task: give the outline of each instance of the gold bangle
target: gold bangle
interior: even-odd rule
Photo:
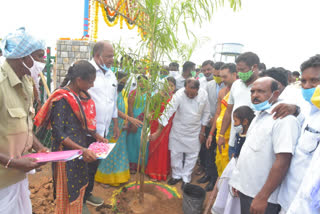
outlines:
[[[6,169],[7,167],[8,169],[9,165],[13,159],[14,158],[10,158],[5,166]]]
[[[219,137],[223,137],[224,139],[224,135],[220,134],[219,133]]]

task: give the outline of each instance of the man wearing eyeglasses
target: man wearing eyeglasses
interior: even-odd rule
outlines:
[[[316,89],[320,84],[320,55],[315,55],[301,65],[301,70],[302,74],[301,78],[302,94],[305,100],[310,104],[311,108],[309,115],[305,115],[306,118],[302,127],[302,131],[292,159],[290,167],[286,176],[282,183],[278,198],[278,201],[281,206],[281,214],[287,213],[292,202],[297,193],[307,169],[312,159],[313,155],[319,144],[320,138],[320,111],[311,100],[315,93]],[[301,206],[293,213],[317,213],[315,212],[305,212],[305,207]]]

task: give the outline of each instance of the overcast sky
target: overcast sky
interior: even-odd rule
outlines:
[[[201,29],[194,27],[191,28],[201,38],[209,38],[202,41],[190,59],[198,64],[207,59],[212,59],[215,44],[225,42],[238,42],[244,44],[244,51],[252,51],[258,54],[261,61],[265,63],[268,67],[277,66],[281,66],[291,70],[297,70],[302,62],[311,56],[320,53],[320,34],[319,25],[320,15],[319,11],[320,7],[320,0],[242,0],[242,7],[240,11],[234,12],[227,7],[218,9],[215,13],[211,22],[203,25]],[[27,30],[46,40],[47,44],[54,47],[56,39],[62,37],[81,38],[83,27],[83,0],[56,0],[52,1],[38,0],[1,0],[0,19],[0,37],[1,37],[21,26],[25,26]],[[127,30],[125,23],[122,31],[118,25],[110,29],[104,22],[100,12],[98,39],[106,39],[112,41],[122,40],[126,46],[134,48],[138,39],[137,30]]]

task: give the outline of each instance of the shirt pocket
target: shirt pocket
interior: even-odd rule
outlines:
[[[267,133],[261,133],[253,131],[253,132],[248,135],[248,133],[246,139],[250,138],[254,138],[254,140],[250,140],[250,142],[248,142],[248,146],[255,152],[263,152],[266,148],[268,143],[271,143],[271,132]],[[266,130],[263,131],[267,132]],[[252,135],[254,136],[249,136]]]
[[[9,114],[8,121],[8,125],[7,130],[8,134],[13,134],[17,133],[26,132],[28,131],[27,112],[22,108],[7,108],[8,114]]]
[[[320,134],[318,133],[313,133],[309,131],[305,130],[302,136],[300,149],[306,154],[310,154],[314,152],[318,146],[320,142]]]

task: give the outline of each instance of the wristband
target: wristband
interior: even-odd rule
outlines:
[[[10,158],[5,166],[5,168],[8,168],[10,164],[13,159],[14,158]]]

